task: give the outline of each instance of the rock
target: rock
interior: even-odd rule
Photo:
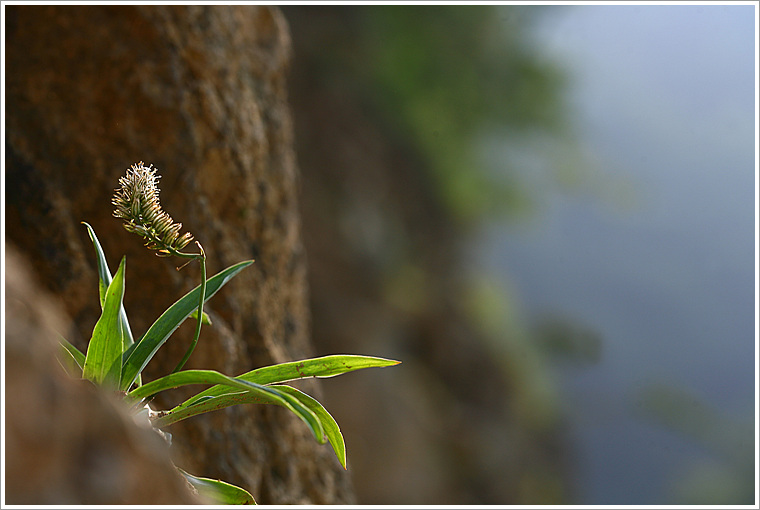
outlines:
[[[199,271],[195,263],[177,272],[178,260],[158,259],[112,217],[111,196],[119,178],[131,164],[141,161],[159,168],[162,206],[203,244],[208,257],[209,276],[241,260],[257,260],[210,300],[207,311],[215,325],[203,329],[200,341],[186,368],[208,368],[234,375],[265,365],[314,355],[310,337],[305,260],[301,239],[297,197],[298,179],[285,83],[291,48],[287,27],[279,9],[260,6],[57,6],[9,6],[6,10],[6,61],[9,72],[6,82],[6,232],[35,270],[45,290],[58,297],[75,326],[70,341],[83,350],[99,314],[94,254],[82,221],[92,224],[114,271],[121,256],[127,254],[125,305],[134,334],[139,337],[168,306],[198,283]],[[266,406],[240,406],[187,420],[171,427],[179,466],[196,475],[222,479],[248,489],[260,503],[352,503],[353,495],[348,477],[327,445],[318,445],[302,422],[283,409]],[[193,335],[190,321],[174,334],[144,371],[146,381],[164,375],[177,364]],[[165,409],[189,393],[178,390],[155,400],[156,407]],[[319,398],[319,386],[313,381],[301,387]],[[77,467],[74,459],[61,459],[61,466]]]
[[[71,323],[59,303],[38,285],[20,253],[10,245],[6,245],[6,343],[5,356],[6,400],[6,503],[17,505],[122,505],[195,504],[200,503],[171,463],[167,444],[151,431],[138,427],[119,400],[88,382],[67,377],[56,359],[56,335],[69,331]]]
[[[304,242],[308,256],[314,342],[322,352],[363,352],[404,361],[391,371],[375,371],[355,377],[352,383],[325,382],[325,403],[342,426],[358,501],[374,505],[497,505],[558,504],[568,500],[568,445],[561,421],[551,417],[557,408],[538,398],[549,384],[521,352],[504,354],[512,339],[488,337],[466,307],[471,287],[473,240],[438,195],[430,163],[403,128],[403,112],[383,110],[383,93],[395,93],[385,81],[374,85],[375,45],[399,43],[403,35],[389,41],[367,28],[389,18],[390,11],[413,27],[416,14],[428,31],[443,27],[431,21],[442,8],[422,7],[418,10],[361,6],[287,6],[282,8],[291,26],[294,56],[289,86],[304,193],[302,201]],[[446,85],[428,74],[431,95]],[[462,30],[454,22],[445,29]],[[416,70],[408,69],[413,83]]]

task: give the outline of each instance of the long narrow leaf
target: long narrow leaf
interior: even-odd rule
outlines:
[[[154,426],[161,428],[194,416],[236,405],[247,404],[277,404],[279,403],[263,395],[250,393],[246,391],[230,391],[228,387],[229,392],[218,396],[207,396],[197,400],[194,404],[187,407],[176,407],[162,416],[153,421]],[[268,387],[293,396],[314,413],[320,421],[325,434],[342,466],[346,468],[346,454],[344,440],[336,421],[319,402],[308,395],[296,389],[286,385],[273,385]]]
[[[303,378],[316,377],[324,378],[331,377],[359,369],[385,367],[399,364],[399,361],[375,357],[355,355],[331,355],[323,357],[314,358],[263,367],[238,376],[239,379],[262,384],[280,383]],[[223,387],[215,386],[201,393],[181,404],[182,408],[191,405],[200,398],[224,394],[227,390]]]
[[[85,226],[95,249],[98,274],[99,276],[99,291],[101,308],[103,307],[105,299],[105,292],[112,280],[112,278],[104,252],[95,233],[93,228],[86,222],[81,222]],[[119,314],[125,334],[125,342],[127,346],[133,345],[134,340],[127,318],[126,312],[123,306],[121,306]]]
[[[209,500],[212,504],[227,505],[255,505],[256,503],[252,495],[240,487],[218,480],[194,476],[179,468],[176,468],[198,492],[203,497]]]
[[[307,394],[297,389],[287,385],[275,385],[270,387],[289,394],[296,398],[305,406],[315,413],[320,420],[326,436],[342,466],[346,469],[346,453],[344,440],[338,424],[325,408],[315,399]]]
[[[240,382],[230,377],[213,370],[186,370],[181,372],[172,373],[147,383],[142,386],[131,391],[127,395],[128,403],[133,404],[142,399],[166,390],[194,384],[210,385],[220,383],[228,386],[232,386],[246,391],[252,387],[250,383]]]
[[[85,358],[85,354],[83,353],[77,348],[66,340],[66,339],[59,335],[59,342],[62,348],[67,352],[70,357],[76,363],[81,373],[84,366]]]
[[[60,337],[57,360],[69,377],[76,378],[82,378],[84,359],[84,355],[62,337]],[[70,346],[73,350],[73,351],[69,349]]]
[[[278,389],[230,377],[212,370],[187,370],[168,375],[140,386],[128,394],[127,398],[133,403],[143,398],[165,390],[193,384],[221,384],[227,386],[229,391],[230,387],[244,390],[288,409],[299,417],[308,425],[315,437],[320,443],[324,443],[324,432],[320,420],[310,408],[302,403],[300,399],[287,393],[282,393]]]
[[[234,405],[245,404],[278,404],[274,400],[266,395],[260,394],[255,394],[245,391],[238,391],[225,394],[215,397],[207,397],[196,402],[195,404],[188,407],[176,407],[169,411],[164,412],[152,422],[154,427],[161,428],[168,426],[188,418],[205,413],[223,409]]]
[[[129,388],[158,350],[183,321],[189,317],[198,306],[200,286],[198,286],[180,299],[164,312],[133,347],[125,359],[122,374],[120,388],[125,391]],[[233,265],[208,279],[204,302],[211,298],[218,290],[243,269],[254,262],[250,260]]]
[[[124,348],[124,332],[119,316],[119,311],[122,304],[124,292],[124,278],[126,259],[124,256],[111,283],[108,287],[101,316],[95,325],[91,339],[89,343],[83,369],[83,378],[90,380],[97,384],[113,388],[118,388],[121,374],[121,361]]]

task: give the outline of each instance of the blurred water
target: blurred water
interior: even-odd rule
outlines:
[[[704,453],[711,433],[701,440],[661,425],[641,412],[644,391],[653,383],[682,389],[718,413],[752,419],[755,400],[755,21],[754,6],[578,6],[563,8],[546,18],[536,33],[536,41],[571,73],[570,99],[576,111],[577,134],[592,158],[598,180],[625,184],[626,202],[599,185],[593,195],[542,190],[546,203],[538,219],[526,225],[492,226],[483,237],[487,263],[501,272],[522,301],[528,314],[559,310],[594,328],[603,338],[601,362],[586,368],[565,367],[558,372],[576,444],[578,501],[584,504],[659,504],[680,502],[673,489],[697,462],[707,458],[723,466],[731,463],[719,454]],[[755,451],[751,438],[745,448]]]

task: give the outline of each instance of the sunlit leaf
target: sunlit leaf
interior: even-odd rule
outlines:
[[[85,355],[64,338],[59,336],[59,349],[58,360],[61,365],[69,376],[73,378],[82,378]]]
[[[325,434],[342,466],[346,469],[346,452],[344,440],[339,427],[336,421],[322,405],[317,400],[295,388],[285,385],[275,385],[270,387],[289,394],[299,399],[301,403],[312,411],[319,419],[324,430]]]
[[[62,348],[67,352],[69,356],[76,364],[81,371],[83,369],[85,360],[85,354],[61,336],[59,336],[59,342]]]
[[[245,404],[276,404],[275,400],[266,395],[256,394],[245,391],[232,391],[232,392],[213,397],[209,396],[199,398],[191,405],[184,407],[179,406],[169,411],[160,413],[160,416],[153,420],[153,425],[158,428],[165,427],[194,416],[226,408],[234,405]]]
[[[183,321],[189,317],[198,306],[200,291],[200,285],[176,302],[164,312],[132,348],[126,353],[120,386],[122,390],[127,390],[132,384],[158,350]],[[208,279],[204,302],[211,298],[218,290],[243,269],[254,262],[252,260],[238,263],[224,270]]]
[[[177,467],[178,470],[197,491],[203,497],[208,500],[213,504],[228,505],[237,505],[256,504],[252,495],[243,489],[234,485],[218,480],[194,476]]]
[[[323,357],[314,358],[263,367],[238,376],[239,379],[266,385],[304,378],[315,377],[325,378],[335,376],[352,371],[367,368],[375,368],[392,366],[400,363],[399,361],[376,357],[355,355],[332,355]],[[212,387],[181,404],[182,407],[192,405],[196,399],[208,396],[218,396],[229,391],[223,387]]]
[[[220,384],[226,386],[229,392],[233,388],[245,390],[267,402],[282,406],[294,413],[307,424],[318,442],[324,443],[324,432],[320,420],[313,411],[298,398],[287,392],[282,392],[274,387],[265,386],[235,378],[230,377],[212,370],[187,370],[167,375],[143,385],[130,392],[127,397],[132,403],[161,391],[188,385],[201,384]]]
[[[99,278],[99,291],[101,308],[103,307],[105,299],[105,292],[112,280],[112,277],[103,250],[93,229],[87,222],[81,222],[85,226],[95,249],[98,274]],[[129,325],[124,307],[122,306],[119,313],[125,335],[125,341],[127,346],[132,345],[133,341],[133,336]]]
[[[156,427],[161,428],[194,416],[236,405],[249,404],[280,404],[266,395],[252,393],[245,391],[230,391],[228,387],[229,392],[218,396],[205,396],[195,400],[193,404],[185,407],[178,406],[155,419],[152,424]],[[337,422],[333,418],[320,403],[308,395],[296,389],[286,385],[273,385],[267,387],[292,396],[296,398],[316,415],[320,422],[325,434],[342,466],[346,468],[346,459],[345,444]]]
[[[124,349],[124,332],[119,316],[124,294],[124,278],[126,258],[122,259],[116,274],[108,287],[101,315],[94,328],[92,337],[89,343],[83,369],[83,377],[97,384],[113,388],[118,388],[121,374],[121,362]]]
[[[207,313],[204,311],[202,314],[202,321],[201,319],[202,324],[207,325],[212,325],[212,323]],[[190,316],[191,319],[196,320],[197,320],[197,310],[198,312],[197,308]]]

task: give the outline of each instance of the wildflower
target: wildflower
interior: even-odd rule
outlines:
[[[193,240],[193,235],[188,232],[180,237],[181,223],[177,223],[165,212],[161,208],[159,200],[159,189],[156,183],[160,177],[152,166],[146,167],[142,161],[127,169],[126,175],[119,179],[119,186],[116,190],[111,203],[116,207],[112,215],[124,220],[124,228],[128,231],[142,236],[146,241],[145,245],[150,249],[157,250],[157,255],[165,257],[173,255],[180,255],[180,250]]]

